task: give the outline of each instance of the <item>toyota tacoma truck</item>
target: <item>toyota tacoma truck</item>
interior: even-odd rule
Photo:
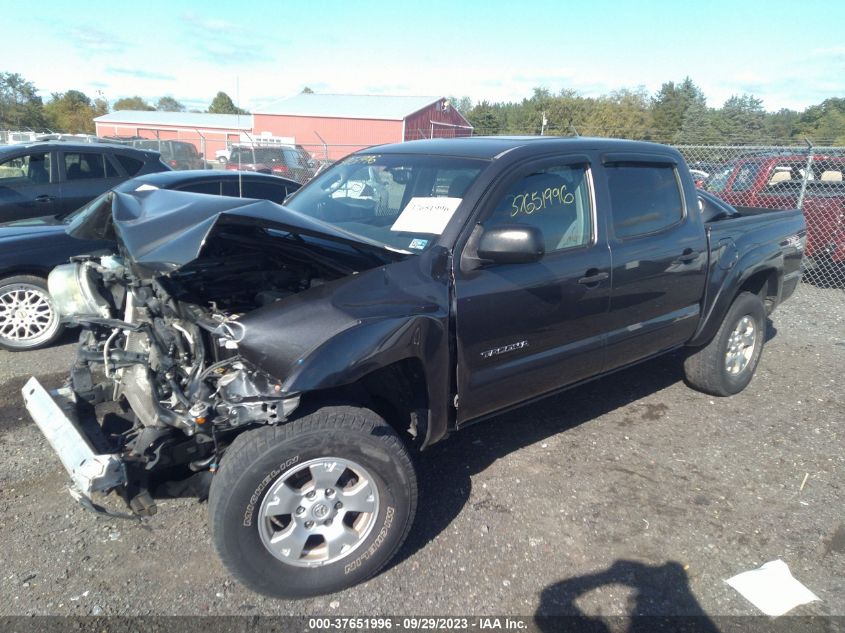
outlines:
[[[84,328],[66,386],[49,394],[34,377],[22,389],[27,408],[71,475],[73,496],[91,510],[130,516],[151,515],[159,499],[175,495],[207,498],[212,543],[227,569],[250,589],[272,596],[303,597],[340,590],[374,575],[393,557],[411,529],[418,502],[414,461],[422,450],[474,422],[672,350],[685,350],[684,374],[692,387],[721,397],[737,393],[749,384],[764,346],[767,315],[792,294],[799,282],[806,229],[800,211],[741,212],[696,187],[679,152],[663,145],[619,140],[503,137],[428,140],[376,147],[351,155],[311,181],[281,206],[268,201],[222,198],[170,191],[117,192],[77,217],[67,230],[77,238],[114,240],[120,247],[114,255],[77,257],[51,271],[48,286],[64,321]]]

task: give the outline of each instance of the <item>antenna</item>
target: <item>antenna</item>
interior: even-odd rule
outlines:
[[[239,91],[239,76],[236,75],[236,109],[238,133],[240,135],[241,128],[240,125],[240,112],[241,114]],[[242,178],[241,161],[241,152],[238,150],[238,178],[239,198],[243,198]]]

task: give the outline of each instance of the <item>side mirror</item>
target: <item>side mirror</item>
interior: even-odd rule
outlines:
[[[537,227],[519,224],[490,227],[483,232],[478,244],[477,252],[479,260],[485,260],[493,263],[512,264],[537,262],[545,255],[544,239],[541,230]]]

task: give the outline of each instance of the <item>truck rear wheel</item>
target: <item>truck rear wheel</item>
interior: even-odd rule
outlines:
[[[409,533],[416,509],[417,495],[416,473],[407,450],[395,432],[382,418],[366,408],[328,406],[287,424],[248,431],[237,437],[225,454],[220,469],[212,481],[209,500],[210,523],[213,542],[225,567],[247,587],[271,597],[302,598],[338,591],[374,576],[394,555]]]
[[[740,392],[751,382],[762,352],[765,336],[766,318],[764,306],[759,296],[749,292],[743,292],[736,297],[718,331],[709,344],[688,356],[684,363],[685,376],[690,385],[703,392],[719,396],[729,396]]]

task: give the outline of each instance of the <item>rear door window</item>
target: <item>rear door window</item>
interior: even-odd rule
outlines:
[[[134,176],[140,171],[143,166],[143,161],[137,159],[123,154],[116,154],[115,157],[129,176]]]
[[[91,179],[104,179],[106,175],[105,158],[103,154],[92,152],[65,152],[63,156],[65,171],[65,177],[67,181],[71,181]]]
[[[663,165],[648,163],[616,163],[605,166],[610,197],[614,232],[617,238],[624,239],[661,231],[681,221],[684,214],[684,205],[679,182],[675,168],[671,165]]]

